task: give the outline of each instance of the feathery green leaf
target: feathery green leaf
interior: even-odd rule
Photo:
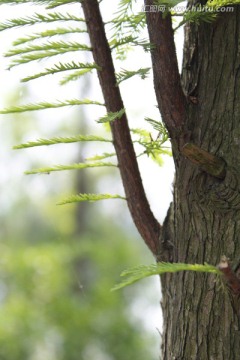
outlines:
[[[152,125],[153,128],[159,132],[159,133],[164,134],[164,137],[165,135],[167,139],[169,136],[166,128],[162,122],[158,121],[155,120],[151,118],[145,117],[144,120],[148,122],[148,123]]]
[[[1,23],[0,24],[0,31],[7,30],[15,27],[19,27],[23,26],[32,25],[39,23],[49,23],[59,21],[65,21],[63,22],[70,21],[85,22],[85,19],[79,17],[68,13],[65,14],[57,12],[53,12],[55,13],[42,14],[36,13],[31,16],[23,17],[14,19],[10,19],[5,22]]]
[[[95,202],[100,200],[113,199],[121,199],[126,200],[126,198],[116,194],[117,195],[105,194],[79,194],[77,195],[73,195],[65,199],[60,202],[58,202],[58,205],[62,205],[71,203],[88,201],[89,202]]]
[[[175,14],[176,17],[176,15],[181,16],[183,16],[183,19],[179,24],[174,30],[175,31],[186,23],[189,22],[193,22],[197,24],[200,24],[200,22],[205,22],[210,23],[217,19],[218,14],[212,9],[212,11],[208,11],[205,7],[200,5],[201,7],[202,8],[198,9],[197,5],[194,10],[194,6],[193,8],[189,9],[182,14]]]
[[[0,110],[0,114],[23,113],[21,112],[32,111],[41,110],[53,108],[58,108],[68,106],[89,105],[94,105],[105,106],[104,104],[96,101],[92,101],[88,99],[81,100],[75,99],[70,99],[72,100],[57,101],[56,103],[42,102],[35,104],[28,104],[20,106],[15,106]]]
[[[0,0],[0,5],[5,4],[9,4],[16,5],[24,3],[24,4],[28,3],[30,4],[34,4],[32,3],[39,5],[45,5],[49,3],[51,3],[52,0]]]
[[[30,171],[26,171],[25,174],[29,175],[43,173],[47,173],[59,171],[72,170],[77,170],[89,168],[102,167],[116,167],[118,166],[112,163],[96,162],[94,163],[77,163],[69,165],[56,165],[52,167],[48,167],[35,169]]]
[[[64,85],[69,82],[72,81],[77,81],[79,78],[87,73],[91,72],[94,69],[92,68],[86,68],[84,69],[75,71],[71,74],[67,75],[60,81],[60,85]]]
[[[47,43],[39,44],[41,45],[30,44],[22,48],[16,47],[15,47],[3,55],[6,57],[10,57],[18,55],[20,55],[32,52],[45,51],[56,51],[60,54],[62,50],[76,51],[80,50],[91,51],[91,48],[87,45],[76,42],[66,42],[62,40],[58,41],[48,41]]]
[[[99,123],[104,123],[111,122],[117,119],[120,119],[123,115],[125,113],[125,109],[124,108],[119,111],[117,112],[110,112],[106,114],[106,115],[102,117],[98,120],[96,121]]]
[[[22,149],[34,147],[39,146],[45,146],[59,144],[69,143],[82,142],[91,141],[108,142],[112,142],[112,140],[105,138],[97,136],[91,135],[75,135],[77,136],[67,137],[56,137],[49,139],[39,139],[35,141],[29,142],[14,146],[13,149]]]
[[[193,264],[177,263],[173,263],[159,262],[161,263],[154,264],[147,266],[142,265],[126,270],[121,273],[121,276],[126,278],[120,283],[114,286],[112,290],[113,291],[117,290],[124,287],[132,284],[140,280],[153,275],[160,275],[166,273],[173,273],[181,271],[191,271],[198,272],[213,273],[217,275],[221,274],[220,270],[215,266],[207,264]]]
[[[116,153],[104,153],[101,155],[97,155],[90,157],[86,158],[86,161],[97,161],[105,159],[111,157],[116,156]]]
[[[112,50],[116,48],[121,47],[125,45],[135,46],[139,46],[143,47],[146,51],[150,50],[152,46],[151,45],[148,40],[144,39],[140,39],[136,36],[129,35],[119,39],[115,38],[112,39],[109,43]]]
[[[88,30],[77,28],[71,28],[73,27],[66,28],[62,28],[56,27],[58,28],[46,30],[38,33],[34,33],[33,35],[27,35],[24,37],[19,38],[13,42],[13,45],[16,46],[24,44],[28,42],[29,42],[47,37],[51,37],[56,36],[69,34],[76,33],[86,33],[87,31]]]
[[[100,69],[100,68],[97,64],[93,63],[77,63],[73,61],[70,63],[59,63],[50,68],[46,68],[45,71],[37,74],[32,75],[22,79],[22,82],[25,82],[36,79],[40,77],[48,75],[52,75],[60,72],[69,71],[79,69],[85,69],[89,71],[90,71],[93,69]]]
[[[8,68],[8,70],[16,66],[29,63],[33,61],[37,61],[54,56],[59,55],[60,55],[73,51],[79,51],[75,48],[68,48],[70,49],[64,48],[60,48],[62,49],[57,49],[49,50],[42,52],[36,52],[30,53],[23,55],[20,57],[12,60]],[[80,49],[78,50],[84,51],[84,49]]]
[[[19,55],[19,57],[14,58],[10,64],[8,68],[9,69],[19,65],[28,63],[34,61],[38,61],[42,59],[71,52],[80,51],[91,51],[91,48],[86,45],[75,42],[66,42],[62,41],[54,42],[50,41],[45,44],[39,45],[29,45],[24,48],[15,48],[11,50],[5,54],[6,57],[10,57]]]
[[[49,1],[49,6],[48,4],[47,9],[52,9],[60,6],[69,4],[74,3],[79,3],[79,1],[75,0],[52,0],[54,1]]]
[[[122,68],[121,72],[117,73],[116,76],[117,80],[117,84],[119,84],[124,81],[136,75],[140,76],[142,80],[143,79],[145,79],[149,74],[149,70],[150,72],[151,68],[140,68],[140,69],[133,71],[131,71],[123,69]]]

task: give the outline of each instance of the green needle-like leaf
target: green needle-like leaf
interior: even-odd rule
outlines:
[[[45,146],[58,144],[69,143],[81,142],[92,141],[108,142],[112,142],[112,140],[110,139],[92,135],[76,135],[78,136],[66,137],[56,137],[49,139],[40,139],[22,144],[14,146],[13,149],[22,149],[34,147],[39,146]]]
[[[13,42],[13,45],[16,46],[24,44],[35,40],[42,39],[46,37],[51,37],[56,36],[69,34],[76,33],[84,33],[88,32],[84,29],[68,27],[70,28],[62,28],[58,27],[55,29],[51,29],[43,31],[38,33],[34,33],[33,35],[28,35],[24,37],[19,38]]]
[[[49,41],[45,43],[38,45],[34,44],[30,44],[22,48],[18,47],[16,47],[8,51],[8,52],[3,55],[6,57],[10,57],[18,55],[20,55],[33,52],[43,51],[52,51],[57,53],[58,50],[59,54],[63,51],[67,49],[70,51],[79,51],[77,50],[91,51],[91,48],[87,45],[76,42],[67,42],[60,40],[62,41]]]
[[[148,266],[144,266],[144,265],[136,267],[126,270],[122,272],[121,276],[127,278],[112,288],[112,291],[117,290],[124,287],[132,284],[140,280],[153,275],[160,275],[166,273],[173,273],[181,271],[191,271],[198,272],[213,273],[217,275],[221,274],[220,270],[215,266],[207,264],[196,264],[174,263],[170,263],[160,262],[162,263],[153,264]]]
[[[62,205],[71,203],[88,201],[89,202],[95,202],[100,200],[113,199],[121,199],[126,200],[126,198],[119,195],[103,194],[79,194],[77,195],[73,195],[65,199],[58,203],[58,205]]]
[[[112,163],[96,162],[94,163],[77,163],[69,165],[57,165],[52,167],[40,168],[29,171],[26,171],[25,174],[29,175],[43,173],[47,173],[59,171],[70,170],[77,170],[89,168],[102,167],[116,167],[118,166]]]
[[[88,99],[81,100],[75,99],[70,99],[72,100],[57,101],[56,103],[42,102],[35,104],[28,104],[20,106],[15,106],[1,110],[0,109],[0,114],[23,113],[22,112],[41,110],[53,108],[58,108],[67,106],[88,105],[94,105],[105,106],[104,104],[96,101],[92,101]]]
[[[104,123],[111,122],[117,119],[120,119],[125,112],[125,109],[124,108],[119,111],[117,112],[110,112],[108,113],[104,116],[100,118],[97,122],[100,123]]]
[[[124,81],[132,77],[137,75],[141,77],[141,79],[145,79],[149,74],[150,68],[140,68],[140,69],[133,71],[131,71],[123,69],[117,74],[116,73],[117,80],[117,84],[119,84]]]
[[[70,21],[85,22],[85,19],[79,17],[68,13],[64,14],[56,12],[53,13],[43,14],[36,13],[31,16],[18,18],[14,19],[10,19],[5,22],[0,24],[0,31],[7,30],[16,27],[31,25],[33,25],[39,23],[49,23],[59,21],[65,21],[63,22]]]
[[[97,155],[90,157],[86,158],[86,161],[97,161],[105,159],[111,157],[116,156],[116,153],[104,153],[101,155]]]
[[[70,74],[66,76],[60,81],[60,85],[64,85],[69,82],[72,81],[77,81],[79,78],[87,73],[91,72],[94,69],[92,68],[84,68],[86,69],[78,70],[76,71],[71,74]]]
[[[52,75],[60,72],[69,71],[73,70],[82,69],[90,71],[93,69],[100,69],[97,64],[93,63],[77,63],[73,61],[70,63],[59,63],[50,68],[46,68],[45,71],[40,73],[29,76],[23,79],[22,78],[22,82],[26,82],[32,80],[48,75]]]

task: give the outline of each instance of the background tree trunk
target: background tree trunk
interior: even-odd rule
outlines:
[[[223,158],[227,164],[227,174],[224,180],[219,180],[204,173],[182,156],[175,156],[176,173],[173,204],[164,225],[164,238],[172,247],[172,261],[177,262],[218,264],[222,255],[225,255],[236,263],[240,258],[240,165],[240,30],[240,8],[235,8],[233,13],[220,15],[217,21],[210,24],[204,23],[200,25],[192,24],[186,26],[182,80],[186,93],[197,98],[196,105],[189,100],[187,125],[192,143],[211,153]],[[212,275],[196,274],[185,272],[162,277],[163,300],[162,304],[165,328],[163,338],[163,359],[168,360],[183,359],[237,360],[240,353],[240,330],[237,317],[232,308],[229,294]]]

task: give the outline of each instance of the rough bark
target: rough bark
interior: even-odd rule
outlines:
[[[185,43],[183,69],[183,85],[186,93],[197,98],[197,104],[189,103],[187,109],[187,125],[192,143],[205,150],[223,159],[226,163],[226,175],[223,180],[211,176],[182,156],[177,160],[173,203],[171,214],[164,224],[168,228],[167,235],[172,246],[172,261],[176,262],[217,264],[223,254],[235,262],[239,261],[240,255],[240,153],[239,149],[240,137],[240,12],[237,6],[233,13],[221,15],[217,21],[211,24],[187,25],[185,31]],[[162,277],[164,327],[162,359],[167,360],[181,359],[238,360],[240,352],[240,329],[237,317],[233,310],[228,291],[224,291],[212,275],[180,273]]]

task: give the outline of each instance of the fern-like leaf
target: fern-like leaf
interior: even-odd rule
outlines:
[[[131,71],[123,69],[117,74],[116,75],[117,80],[117,84],[119,84],[124,81],[132,77],[137,75],[141,77],[141,79],[145,79],[149,74],[149,72],[151,68],[141,68],[135,71]]]
[[[28,104],[20,106],[15,106],[1,110],[0,109],[0,114],[23,113],[22,112],[41,110],[53,108],[58,108],[68,106],[89,105],[94,105],[105,106],[104,104],[96,101],[92,101],[88,99],[81,100],[75,99],[70,99],[72,100],[57,101],[56,103],[42,102],[35,104]]]
[[[77,163],[69,165],[58,165],[51,167],[40,168],[29,171],[26,171],[25,174],[30,175],[44,173],[44,174],[58,171],[73,170],[79,170],[88,168],[103,167],[116,167],[118,166],[112,163],[96,162],[94,163]]]
[[[53,42],[52,41],[45,44],[39,45],[30,45],[24,48],[15,48],[11,50],[5,54],[6,57],[10,57],[20,55],[19,57],[14,58],[8,68],[9,69],[19,65],[28,63],[34,61],[38,61],[42,59],[71,52],[80,51],[91,51],[91,48],[86,45],[75,42],[65,42],[63,41]]]
[[[15,27],[19,27],[38,24],[39,23],[50,23],[58,21],[62,21],[64,22],[71,21],[84,22],[85,24],[85,19],[79,17],[68,13],[65,14],[57,12],[53,12],[53,13],[44,14],[36,13],[31,16],[13,19],[10,19],[5,22],[0,24],[0,31],[2,31],[10,29]]]
[[[113,195],[109,194],[79,194],[77,195],[73,195],[59,202],[58,201],[58,205],[63,205],[71,203],[82,202],[88,201],[89,202],[94,202],[102,200],[115,199],[121,199],[126,200],[126,198],[117,194]]]
[[[83,142],[93,141],[106,142],[112,142],[112,140],[105,138],[97,136],[91,135],[76,135],[78,136],[66,137],[56,137],[49,139],[37,139],[39,140],[29,142],[14,146],[13,149],[16,149],[14,150],[29,148],[39,146],[47,146],[51,145],[68,143]]]
[[[101,155],[97,155],[90,157],[86,158],[86,161],[97,161],[105,159],[111,157],[116,156],[116,153],[104,153]]]
[[[115,291],[132,284],[140,280],[150,276],[156,275],[160,275],[166,273],[173,273],[181,271],[191,271],[198,272],[213,273],[217,275],[221,274],[220,270],[215,266],[207,264],[193,264],[177,263],[173,263],[159,262],[161,263],[153,264],[148,266],[144,266],[144,265],[136,267],[126,270],[121,273],[121,276],[126,278],[122,282],[114,286],[112,290]]]
[[[174,30],[175,31],[186,23],[189,22],[200,24],[200,22],[204,22],[209,23],[213,22],[217,17],[218,15],[214,10],[210,12],[204,9],[204,7],[202,7],[201,10],[193,9],[189,9],[182,14],[176,14],[174,15],[183,16],[183,19],[179,24]]]
[[[125,109],[124,108],[119,111],[117,112],[110,112],[108,113],[104,116],[100,118],[97,122],[100,123],[104,123],[111,122],[117,119],[120,119],[125,112]]]
[[[68,27],[70,28],[61,28],[57,27],[56,29],[51,29],[43,31],[38,33],[34,33],[33,35],[28,35],[24,37],[19,38],[13,42],[13,45],[16,46],[24,44],[28,42],[31,42],[35,40],[42,39],[47,37],[51,37],[56,36],[69,34],[76,33],[86,33],[87,31],[88,30],[77,28]]]
[[[135,46],[139,46],[143,47],[146,51],[150,50],[152,46],[147,39],[140,39],[136,36],[129,35],[127,36],[120,38],[122,39],[113,38],[109,43],[111,47],[112,51],[113,50],[116,48],[121,47],[125,45]]]
[[[50,9],[52,9],[60,6],[69,4],[74,3],[79,3],[79,1],[75,0],[52,0],[54,1],[49,1],[49,5],[45,8]]]
[[[48,41],[47,43],[39,44],[41,45],[30,44],[24,47],[25,48],[15,47],[3,55],[6,57],[10,57],[27,53],[33,52],[44,51],[48,51],[50,50],[55,51],[59,51],[59,55],[63,49],[64,50],[69,49],[69,51],[75,51],[80,50],[89,51],[92,49],[88,46],[77,42],[67,42],[60,40],[62,41]]]
[[[64,85],[69,82],[72,81],[77,81],[79,78],[87,73],[91,72],[94,69],[92,68],[84,68],[86,69],[78,70],[76,71],[71,74],[67,75],[60,81],[60,85]]]
[[[51,75],[61,72],[74,70],[79,69],[85,69],[89,71],[91,71],[93,69],[100,69],[100,68],[97,64],[93,63],[77,63],[73,61],[70,63],[59,63],[50,68],[46,68],[45,71],[37,74],[32,75],[22,79],[22,82],[25,82],[33,80],[44,76]]]

